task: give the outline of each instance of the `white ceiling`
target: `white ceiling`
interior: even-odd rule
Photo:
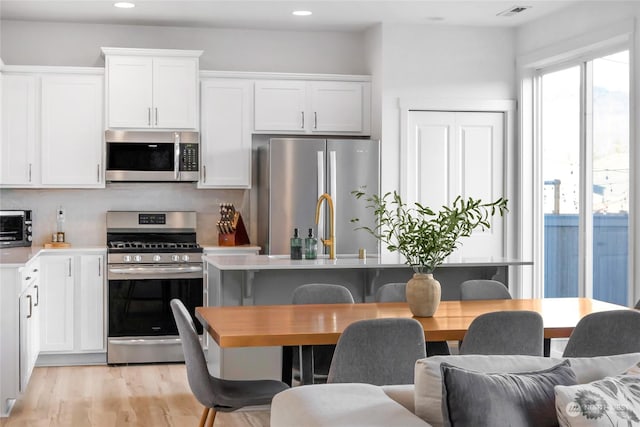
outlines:
[[[466,0],[421,0],[417,1],[389,0],[360,1],[352,0],[299,0],[270,1],[266,0],[132,0],[137,6],[132,9],[118,9],[112,6],[116,0],[73,0],[69,1],[47,0],[0,0],[0,18],[7,20],[23,20],[169,26],[196,27],[224,27],[262,29],[359,31],[379,22],[388,23],[492,26],[518,26],[563,8],[580,0],[516,0],[506,1]],[[500,12],[515,6],[533,6],[517,16],[509,17],[495,16]],[[290,12],[300,9],[310,10],[314,15],[307,17],[293,17]]]

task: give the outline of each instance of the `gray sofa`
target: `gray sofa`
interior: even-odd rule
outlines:
[[[443,427],[442,404],[442,381],[440,367],[442,362],[465,369],[487,373],[518,373],[545,370],[562,363],[563,358],[548,358],[532,356],[510,356],[452,355],[431,357],[417,361],[415,369],[415,384],[395,386],[376,386],[356,383],[311,385],[291,388],[276,395],[273,400],[271,410],[271,427],[341,427],[426,426]],[[584,384],[610,376],[620,375],[640,364],[640,353],[588,358],[568,358],[578,384]]]

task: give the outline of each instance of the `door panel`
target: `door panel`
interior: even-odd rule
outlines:
[[[488,203],[504,196],[504,118],[502,113],[411,111],[408,120],[407,174],[406,179],[407,185],[403,192],[405,202],[411,204],[418,202],[437,211],[444,205],[451,205],[457,196],[478,198]],[[491,230],[476,229],[471,237],[464,239],[455,254],[464,257],[504,256],[504,222],[502,217],[496,216],[491,219]]]
[[[290,238],[293,234],[294,228],[298,228],[300,233],[304,238],[309,227],[313,229],[316,236],[317,230],[315,222],[315,210],[318,197],[317,193],[318,185],[318,152],[325,166],[326,160],[325,151],[327,142],[323,139],[271,139],[270,144],[269,188],[270,200],[269,212],[270,218],[269,237],[270,247],[265,251],[270,254],[290,254]]]
[[[372,211],[366,208],[367,203],[363,200],[357,200],[351,192],[362,188],[367,194],[379,193],[379,142],[371,140],[327,140],[328,171],[327,176],[327,188],[331,189],[335,212],[336,242],[336,254],[357,254],[360,247],[364,248],[371,254],[378,253],[378,240],[363,230],[356,230],[357,227],[375,227],[375,218]],[[350,221],[354,218],[360,218],[356,224]],[[335,176],[336,184],[332,185],[331,180]],[[324,235],[328,236],[328,226]],[[335,164],[330,160],[335,157]]]

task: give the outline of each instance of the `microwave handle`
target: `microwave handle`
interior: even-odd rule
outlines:
[[[174,137],[174,180],[178,181],[179,177],[179,175],[180,163],[179,165],[180,157],[180,134],[177,132],[175,132]]]

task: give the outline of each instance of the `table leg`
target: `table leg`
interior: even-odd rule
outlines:
[[[309,345],[300,346],[300,369],[301,385],[314,384],[313,371],[313,346]]]
[[[551,339],[549,338],[544,338],[543,345],[543,355],[546,357],[550,357],[550,353]]]
[[[282,346],[282,382],[283,382],[290,386],[292,385],[292,371],[293,351],[295,347],[289,346]]]

